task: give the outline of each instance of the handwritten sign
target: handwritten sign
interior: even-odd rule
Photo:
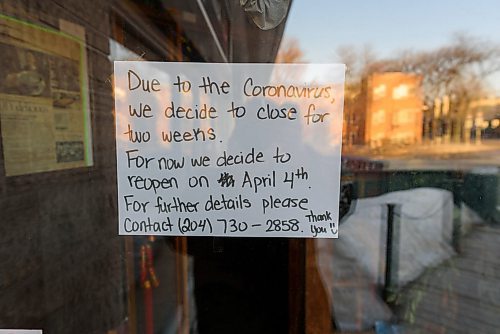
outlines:
[[[229,64],[130,62],[114,62],[119,226],[120,235],[159,235],[269,237],[309,237],[338,238],[338,216],[340,181],[340,156],[345,66],[340,64]]]

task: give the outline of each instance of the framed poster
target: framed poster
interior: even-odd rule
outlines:
[[[0,15],[0,52],[2,56],[0,60],[0,117],[3,152],[6,176],[12,176],[89,166],[93,165],[91,138],[85,46],[84,41],[65,33],[28,23],[6,16]]]

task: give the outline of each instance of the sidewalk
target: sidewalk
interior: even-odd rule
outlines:
[[[442,169],[455,170],[459,169],[466,170],[476,167],[495,166],[500,166],[500,140],[484,140],[480,143],[476,144],[455,143],[441,144],[425,143],[417,145],[405,146],[390,146],[373,149],[368,147],[359,147],[345,150],[343,154],[349,156],[357,156],[372,160],[384,161],[385,165],[384,169],[389,170],[403,170]]]
[[[500,268],[500,228],[484,225],[477,227],[468,235],[464,238],[460,254],[426,273],[413,283],[411,287],[402,292],[397,312],[402,320],[413,328],[419,333],[500,333]]]

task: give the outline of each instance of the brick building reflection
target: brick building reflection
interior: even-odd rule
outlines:
[[[466,109],[462,106],[455,95],[444,95],[433,100],[428,100],[424,98],[422,86],[422,76],[416,74],[399,72],[372,73],[363,80],[359,90],[346,88],[343,128],[343,144],[346,151],[354,147],[367,146],[373,148],[429,143],[436,144],[459,143],[478,143],[483,139],[492,139],[500,137],[500,99],[496,97],[487,97],[471,100]]]
[[[460,103],[461,103],[455,94],[451,94],[436,98],[424,107],[424,122],[423,141],[436,144],[459,143],[480,143],[482,138],[489,139],[500,138],[500,133],[499,123],[500,117],[500,98],[493,96],[480,98],[470,101],[465,109]]]
[[[348,146],[355,145],[368,145],[373,148],[391,144],[413,144],[421,142],[423,131],[423,100],[421,88],[421,75],[398,72],[389,72],[387,73],[373,73],[363,81],[360,96],[354,99],[346,98],[343,139]]]

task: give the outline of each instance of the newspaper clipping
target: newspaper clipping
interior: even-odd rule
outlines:
[[[6,176],[11,176],[88,166],[92,165],[86,74],[83,42],[66,34],[29,24],[3,16],[0,16],[0,88],[0,114],[2,141]]]

